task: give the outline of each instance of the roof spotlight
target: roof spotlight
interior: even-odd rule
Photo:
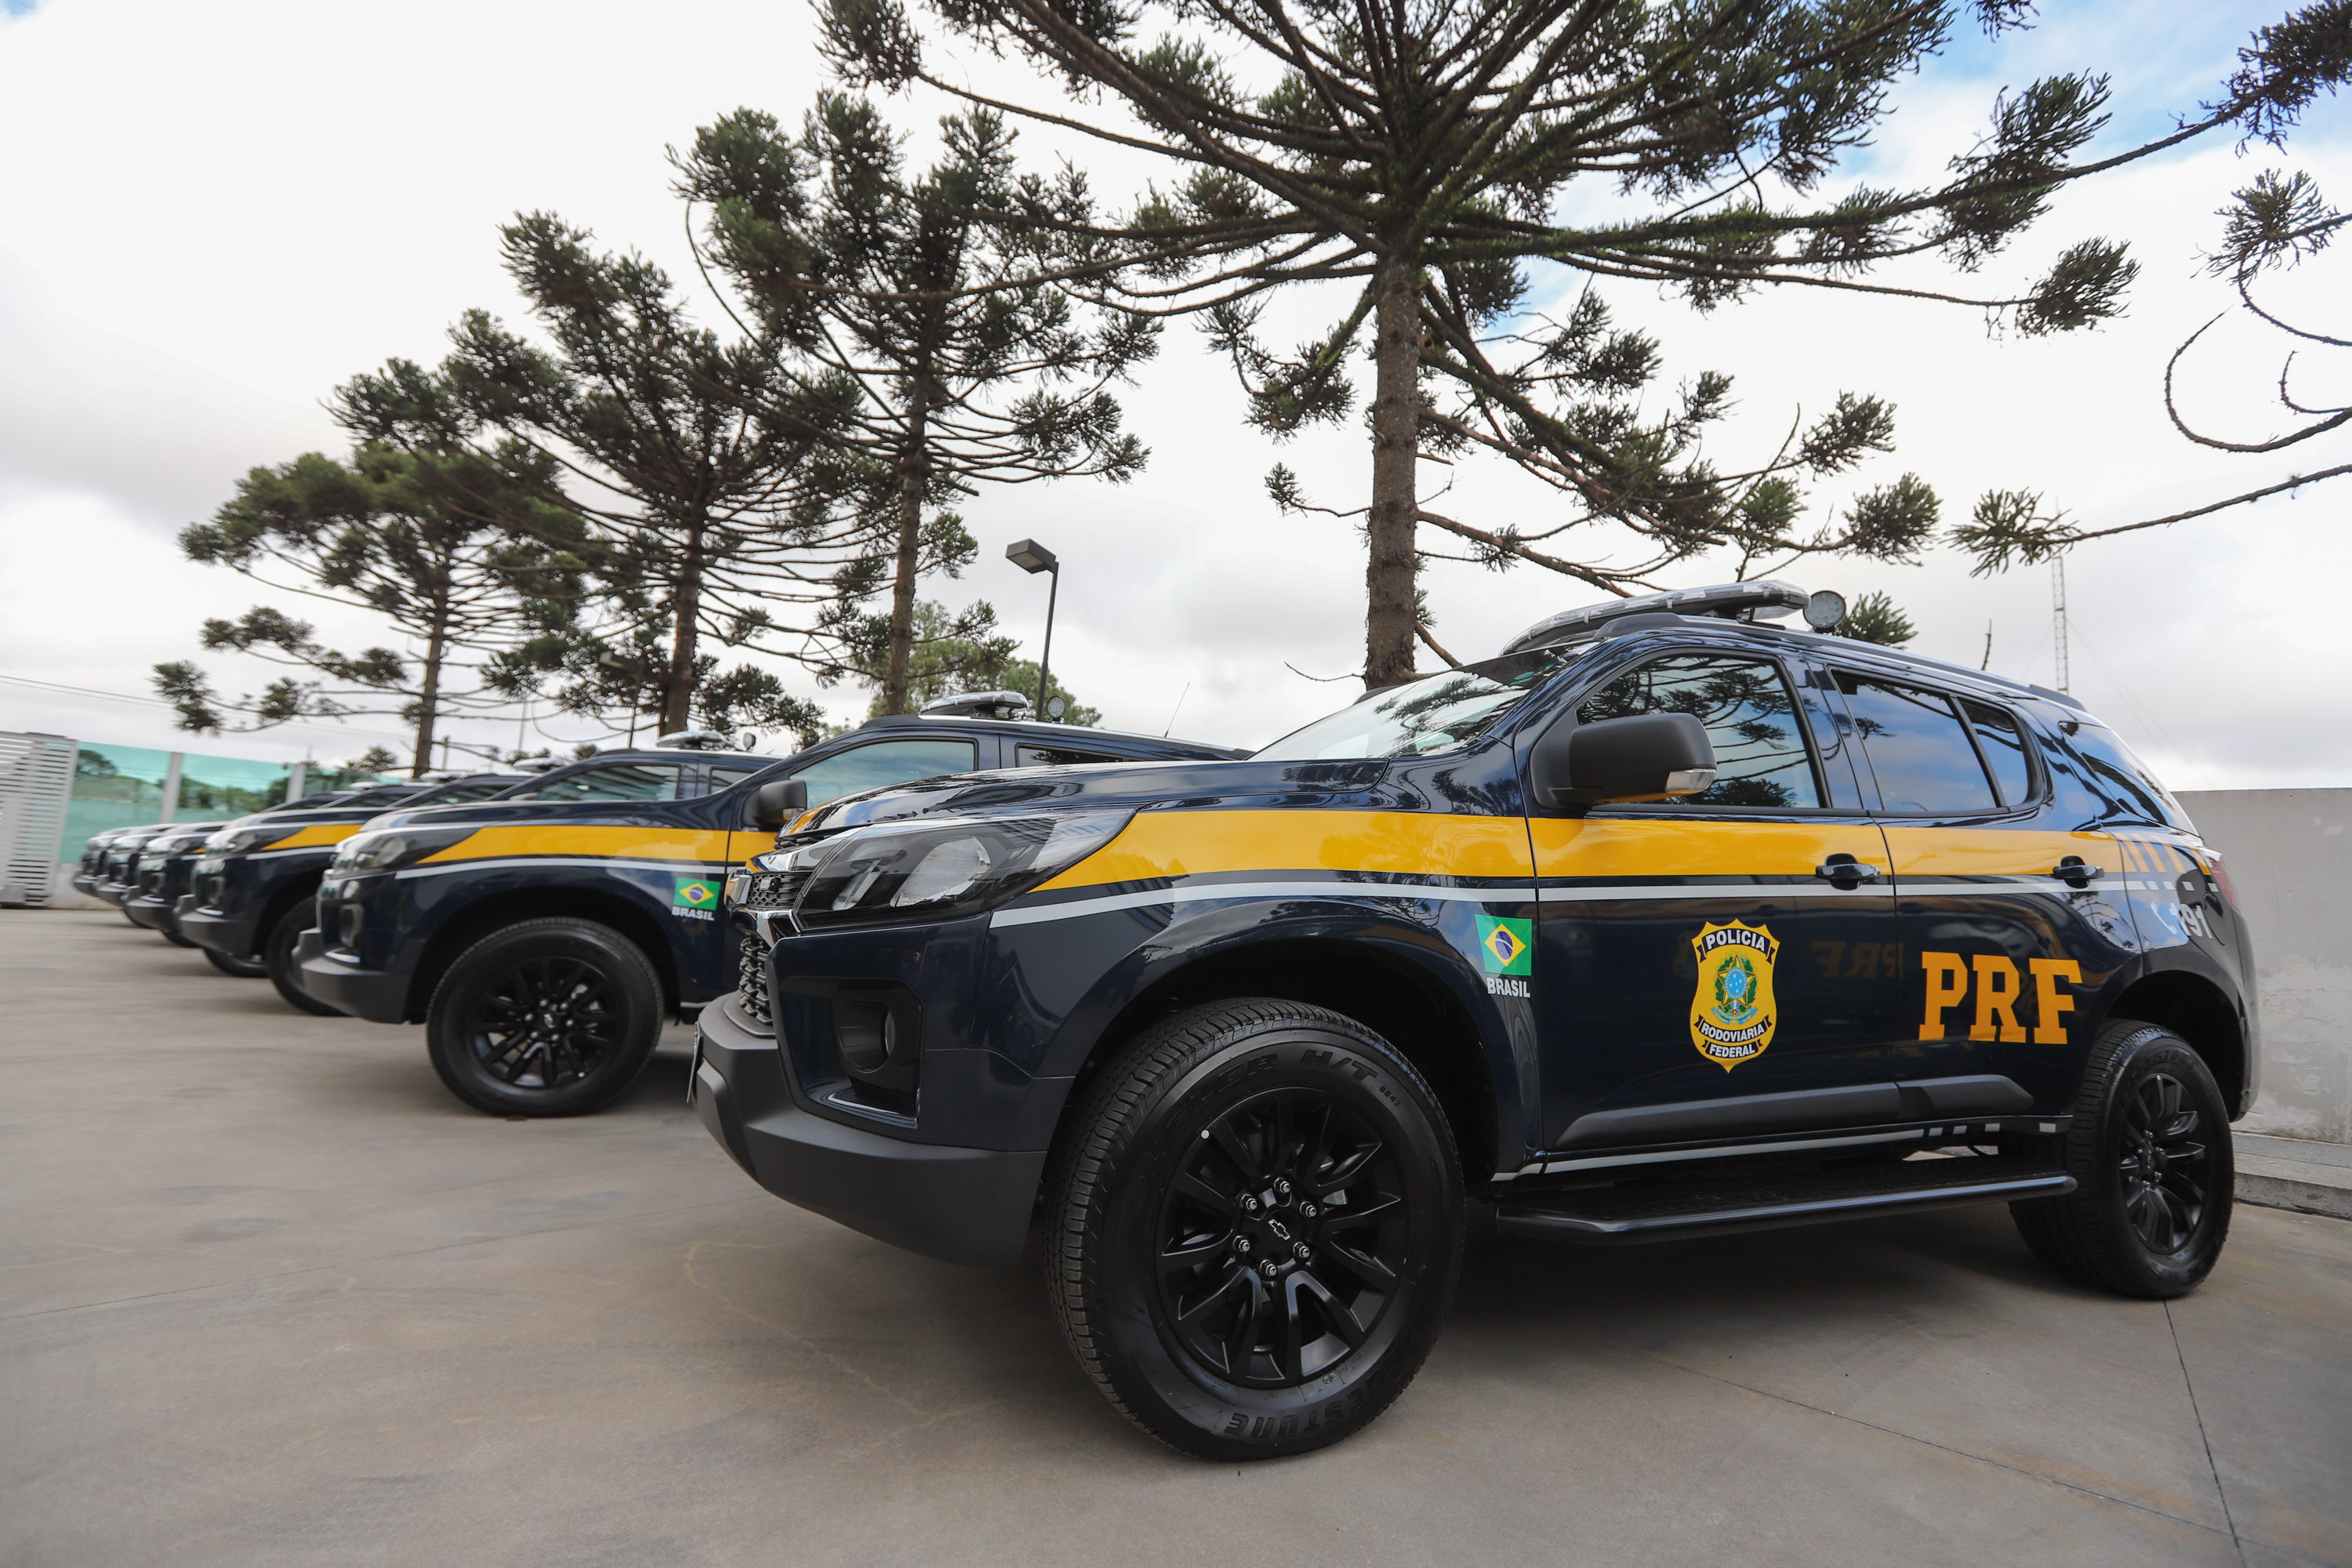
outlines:
[[[1817,632],[1829,632],[1843,622],[1847,613],[1847,603],[1843,595],[1834,591],[1823,589],[1811,593],[1805,603],[1803,614],[1806,623]]]

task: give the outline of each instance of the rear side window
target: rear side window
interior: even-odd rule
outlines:
[[[1998,810],[2000,802],[1951,699],[1943,694],[1839,670],[1835,675],[1879,787],[1883,810],[1897,815],[1969,815]]]
[[[1578,719],[1585,723],[1658,712],[1690,713],[1705,723],[1717,763],[1717,780],[1706,793],[1676,801],[1682,805],[1759,807],[1818,807],[1822,801],[1805,740],[1786,680],[1773,663],[1726,656],[1694,654],[1667,657],[1617,678],[1582,701]]]
[[[1016,745],[1014,767],[1072,765],[1130,760],[1102,752],[1029,744]]]
[[[409,801],[419,793],[415,785],[395,785],[364,791],[333,803],[338,808],[362,808]]]
[[[971,740],[929,739],[875,742],[833,754],[792,774],[808,784],[807,805],[814,807],[842,796],[929,777],[971,772],[976,767],[976,751]]]
[[[614,763],[588,769],[549,782],[530,793],[530,798],[558,801],[670,801],[681,798],[684,769],[680,764],[656,763]]]
[[[2015,718],[1995,706],[1963,698],[1961,708],[1983,760],[1997,784],[2003,805],[2013,808],[2023,805],[2032,798],[2032,776],[2025,742]]]
[[[2113,731],[2091,720],[2067,720],[2060,725],[2087,769],[2089,787],[2111,805],[2108,817],[2176,827],[2194,832],[2187,813]]]
[[[709,792],[715,794],[732,787],[763,771],[764,767],[752,767],[719,764],[714,764],[710,770]]]

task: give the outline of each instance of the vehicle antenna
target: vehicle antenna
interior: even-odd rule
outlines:
[[[2052,560],[2053,571],[2054,659],[2054,687],[2061,692],[2071,692],[2067,626],[2066,592],[2063,556],[2055,556]]]
[[[1168,726],[1163,731],[1163,739],[1172,732],[1173,722],[1178,712],[1181,712],[1181,704],[1189,693],[1189,680],[1180,693],[1179,701],[1172,712]]]
[[[1993,622],[1989,619],[1983,657],[1980,662],[1980,669],[1989,671],[1990,658],[1993,637]]]

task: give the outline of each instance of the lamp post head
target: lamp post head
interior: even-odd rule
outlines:
[[[1023,540],[1009,545],[1006,551],[1006,558],[1028,573],[1055,572],[1058,564],[1057,558],[1051,551],[1031,540]]]

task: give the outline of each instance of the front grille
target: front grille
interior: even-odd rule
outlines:
[[[740,907],[750,909],[784,909],[794,904],[813,873],[810,868],[797,870],[751,873],[747,881]]]
[[[746,935],[740,939],[739,950],[739,984],[740,1006],[746,1016],[763,1025],[772,1025],[770,1010],[766,960],[770,950],[756,937]]]
[[[138,882],[139,890],[143,897],[153,897],[160,894],[164,875],[162,868],[142,869]]]

